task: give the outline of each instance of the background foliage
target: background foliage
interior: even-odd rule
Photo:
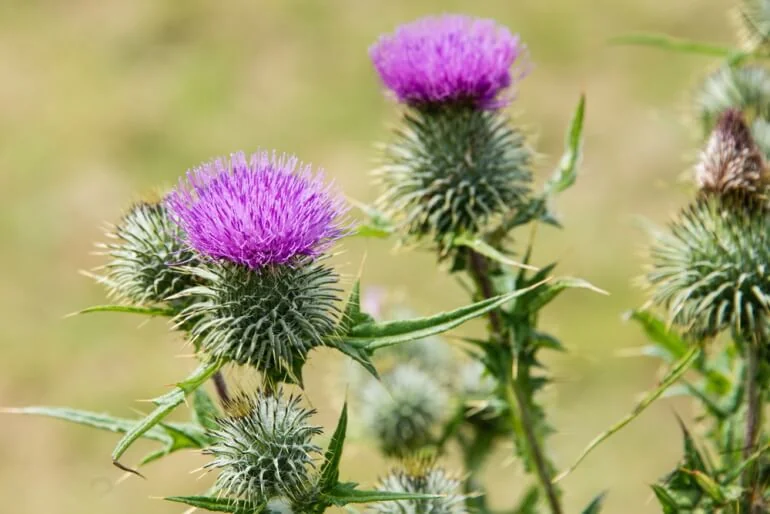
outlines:
[[[645,343],[642,333],[621,321],[621,311],[641,304],[641,295],[629,279],[641,272],[638,250],[646,235],[634,225],[636,214],[662,222],[685,197],[678,181],[691,129],[680,124],[687,100],[682,93],[701,75],[709,59],[605,45],[610,36],[640,31],[661,32],[702,40],[730,42],[723,1],[694,0],[490,2],[233,1],[226,4],[194,0],[181,4],[167,0],[53,2],[9,0],[0,5],[0,264],[5,269],[0,284],[0,405],[64,404],[130,416],[125,404],[155,395],[169,377],[185,376],[191,351],[167,333],[162,322],[114,315],[62,320],[62,315],[102,300],[102,289],[74,272],[101,262],[89,253],[102,221],[115,220],[133,194],[176,179],[186,168],[215,155],[263,147],[289,150],[326,169],[352,198],[370,201],[376,195],[367,172],[376,154],[370,141],[384,139],[395,110],[382,99],[365,50],[378,34],[420,15],[450,10],[491,17],[521,33],[536,66],[512,108],[526,125],[538,128],[538,149],[544,153],[539,181],[547,177],[561,152],[563,132],[581,88],[589,97],[583,177],[558,202],[567,231],[540,228],[536,264],[559,257],[561,273],[582,277],[613,293],[610,297],[573,292],[562,297],[548,313],[543,325],[569,343],[571,354],[548,357],[558,384],[546,394],[553,424],[561,429],[549,442],[560,466],[570,463],[587,441],[629,410],[639,393],[654,384],[657,361],[617,356],[623,349]],[[108,461],[115,437],[68,424],[5,416],[0,424],[0,496],[18,512],[82,513],[84,503],[90,512],[180,512],[178,506],[148,499],[172,493],[196,493],[204,488],[187,474],[205,462],[198,454],[181,455],[147,469],[150,481],[133,479],[117,484],[120,474]],[[605,512],[658,512],[647,486],[673,467],[680,454],[680,432],[673,410],[688,418],[685,403],[661,402],[603,446],[564,482],[568,512],[585,505],[600,486],[610,489]],[[367,253],[363,284],[384,284],[403,292],[417,312],[427,314],[461,304],[462,293],[433,268],[433,255],[390,254],[389,242],[347,240],[340,261],[351,278]],[[330,352],[314,358],[308,371],[309,396],[326,427],[333,427],[343,399],[342,358]],[[343,472],[365,481],[384,471],[365,440],[350,440]],[[517,486],[492,480],[492,504],[519,493]],[[508,464],[503,456],[490,464],[490,475],[508,478],[515,473],[494,473]]]

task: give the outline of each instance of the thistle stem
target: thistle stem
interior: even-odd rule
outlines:
[[[748,459],[755,451],[762,423],[763,391],[764,386],[762,382],[761,365],[762,351],[765,341],[763,329],[759,329],[752,340],[747,342],[746,358],[747,362],[746,391],[747,412],[743,454],[743,459]],[[743,483],[748,495],[749,514],[759,514],[762,510],[761,492],[759,482],[759,473],[755,463],[745,467],[743,478]]]
[[[518,381],[513,375],[513,370],[509,369],[505,380],[507,384],[505,388],[506,402],[508,403],[511,420],[515,433],[523,433],[529,455],[534,465],[538,479],[544,492],[552,514],[563,514],[557,490],[552,480],[551,471],[537,437],[528,406],[526,396],[522,390]],[[489,278],[490,264],[487,258],[470,249],[468,254],[469,264],[469,272],[476,283],[480,293],[485,298],[492,298],[495,292],[493,284]],[[499,311],[495,310],[488,314],[491,331],[500,344],[507,344],[508,338],[508,330],[502,322]]]
[[[217,371],[213,376],[212,379],[221,404],[224,405],[228,403],[230,399],[226,382],[223,375],[222,375],[221,371]]]

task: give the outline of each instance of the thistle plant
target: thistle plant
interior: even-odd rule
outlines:
[[[199,496],[169,496],[168,500],[211,511],[237,513],[320,513],[332,508],[368,503],[367,512],[431,514],[492,513],[480,475],[490,454],[513,443],[516,459],[530,478],[520,502],[505,511],[565,513],[546,438],[553,432],[540,393],[551,383],[540,350],[565,351],[563,344],[539,326],[540,311],[564,291],[574,288],[598,290],[581,279],[551,276],[555,263],[539,267],[531,262],[534,230],[522,230],[537,223],[559,224],[551,206],[557,195],[575,183],[581,148],[585,100],[581,98],[568,131],[567,148],[553,175],[537,187],[534,152],[523,131],[505,111],[527,71],[525,44],[495,21],[455,15],[419,19],[381,37],[369,50],[375,70],[402,110],[401,123],[383,147],[376,176],[383,192],[373,206],[364,206],[365,221],[354,223],[340,191],[325,180],[323,173],[292,155],[266,151],[215,158],[189,170],[159,201],[135,203],[110,232],[111,241],[102,247],[107,261],[97,279],[119,303],[88,308],[80,313],[119,312],[165,318],[192,348],[197,367],[170,391],[152,400],[154,410],[137,420],[67,408],[28,407],[13,412],[50,416],[123,434],[111,456],[115,466],[136,475],[139,468],[182,449],[200,450],[209,460],[203,469],[213,474],[213,487]],[[420,317],[402,312],[394,319],[380,320],[362,307],[360,282],[334,266],[332,258],[347,237],[384,236],[434,253],[445,271],[467,287],[469,303],[446,312]],[[354,416],[393,463],[392,471],[369,489],[341,479],[339,470],[347,435],[348,407],[345,403],[324,450],[322,429],[313,422],[313,392],[304,391],[303,369],[319,346],[334,349],[357,365]],[[757,199],[764,182],[763,167],[752,175],[732,169],[712,187],[725,189],[749,180],[756,185],[751,194]],[[235,392],[225,370],[242,367],[258,376],[258,388]],[[714,144],[760,166],[757,148],[744,137],[742,146],[726,138]],[[438,336],[478,317],[487,321],[483,333],[450,340]],[[132,467],[121,461],[139,438],[162,444]],[[188,422],[167,422],[166,417],[187,399],[193,415]],[[463,469],[451,470],[442,459],[455,450],[462,456]],[[601,507],[601,494],[582,513],[595,514]],[[203,385],[212,379],[218,397],[211,398]],[[756,223],[756,238],[764,236]]]

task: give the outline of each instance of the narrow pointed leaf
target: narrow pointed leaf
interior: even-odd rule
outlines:
[[[605,497],[607,493],[602,493],[596,497],[582,512],[582,514],[599,514]]]
[[[225,512],[235,514],[256,514],[264,511],[264,506],[255,507],[246,501],[223,498],[200,496],[171,496],[164,499],[172,502],[180,503],[214,512]]]
[[[565,146],[565,151],[555,172],[546,184],[545,189],[546,196],[551,196],[562,192],[572,186],[575,182],[577,178],[577,171],[581,155],[582,137],[585,113],[585,106],[586,100],[585,95],[581,95],[579,102],[573,115],[567,135]]]
[[[334,488],[339,480],[339,467],[345,442],[348,419],[347,401],[345,402],[339,418],[337,426],[326,451],[324,463],[321,469],[321,476],[320,483],[321,491],[328,491]]]
[[[113,312],[139,314],[143,315],[152,316],[171,317],[175,315],[176,311],[173,309],[165,307],[148,307],[121,305],[99,305],[87,308],[69,315],[71,316],[99,312]]]
[[[610,39],[610,43],[614,45],[622,45],[645,46],[663,49],[665,50],[706,56],[726,58],[745,53],[738,49],[710,43],[694,41],[676,38],[662,34],[639,33],[620,36]]]
[[[679,508],[678,504],[671,494],[662,486],[653,484],[651,487],[663,510],[663,514],[675,514],[679,512]]]
[[[326,493],[325,496],[330,504],[340,507],[353,503],[369,503],[387,501],[423,500],[439,498],[440,495],[423,494],[417,493],[364,490],[358,490],[350,484],[338,484],[336,487]]]
[[[682,470],[692,475],[700,488],[713,500],[719,503],[723,503],[728,499],[716,481],[705,473],[697,470]]]
[[[205,429],[214,430],[219,428],[215,420],[220,414],[219,410],[207,392],[202,388],[194,390],[192,403],[193,415],[193,421]]]
[[[343,341],[370,351],[435,335],[445,332],[495,309],[539,286],[542,282],[520,290],[480,301],[476,303],[429,317],[381,322],[371,322],[358,325],[352,328],[349,334],[342,337]]]
[[[701,349],[697,346],[692,346],[684,356],[673,365],[657,387],[646,395],[636,406],[633,411],[599,435],[585,448],[573,465],[558,475],[553,482],[558,482],[575,470],[580,463],[597,447],[603,442],[628,424],[637,417],[659,397],[686,372],[700,355]]]
[[[587,289],[605,295],[609,293],[593,285],[589,282],[583,279],[571,277],[560,277],[553,280],[541,287],[536,296],[529,305],[530,312],[537,312],[548,304],[566,290],[571,289]]]
[[[185,380],[177,384],[174,390],[152,401],[158,406],[147,416],[135,424],[120,440],[113,451],[112,458],[114,463],[120,467],[119,459],[136,440],[159,423],[173,410],[185,400],[186,395],[195,390],[220,369],[223,363],[219,360],[206,363],[203,363]]]
[[[457,236],[453,241],[453,245],[457,247],[467,247],[488,258],[501,264],[513,267],[537,271],[537,267],[519,262],[512,259],[489,244],[482,239],[466,235]]]

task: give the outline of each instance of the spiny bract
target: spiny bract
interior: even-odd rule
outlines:
[[[164,204],[160,202],[140,201],[133,205],[126,213],[118,224],[111,228],[107,235],[112,241],[98,246],[103,254],[109,257],[110,261],[101,268],[106,274],[99,279],[109,288],[110,296],[141,305],[165,303],[170,296],[177,294],[194,284],[194,277],[180,270],[180,267],[194,265],[196,261],[194,255],[183,242],[183,233],[170,218]]]
[[[220,471],[214,486],[219,493],[229,498],[246,500],[255,505],[261,505],[276,497],[284,497],[290,501],[303,498],[316,486],[315,463],[322,450],[311,441],[322,432],[321,428],[310,424],[310,418],[316,411],[303,408],[300,404],[300,398],[295,396],[284,397],[282,391],[271,394],[262,391],[253,396],[240,396],[231,401],[226,407],[228,415],[217,420],[218,428],[209,434],[214,443],[203,452],[215,458],[206,467]]]
[[[762,67],[752,66],[731,67],[725,66],[709,75],[703,82],[696,94],[695,103],[698,117],[701,123],[703,135],[708,136],[714,128],[720,115],[727,109],[734,108],[742,112],[751,124],[756,118],[770,120],[770,71]]]
[[[372,378],[361,392],[361,417],[364,425],[369,433],[375,435],[384,453],[391,455],[403,456],[432,443],[438,426],[446,414],[448,403],[447,394],[437,382],[423,371],[409,364],[402,364],[383,377],[382,383]]]
[[[532,154],[522,133],[510,126],[505,115],[476,109],[466,105],[410,109],[405,113],[403,126],[396,130],[394,140],[384,148],[383,164],[375,173],[385,189],[377,204],[396,222],[407,239],[431,237],[440,244],[444,244],[455,235],[465,232],[476,233],[484,229],[494,217],[524,207],[530,187]]]
[[[764,209],[756,209],[711,197],[707,197],[684,209],[670,225],[669,230],[657,233],[651,250],[652,266],[646,276],[652,288],[653,301],[666,309],[671,322],[683,328],[687,334],[697,338],[713,336],[726,329],[732,329],[744,335],[765,327],[770,300],[770,221]]]
[[[322,345],[335,328],[339,316],[338,303],[339,297],[338,276],[333,269],[312,258],[302,258],[288,265],[267,265],[257,270],[230,263],[207,263],[192,272],[206,284],[186,292],[200,298],[177,317],[179,323],[193,321],[192,336],[204,352],[216,358],[254,367],[279,381],[288,379],[301,380],[300,371],[308,352],[314,347]]]
[[[392,502],[380,502],[369,508],[368,513],[373,514],[463,514],[468,512],[465,503],[466,497],[460,493],[461,480],[432,464],[427,464],[422,466],[406,466],[413,469],[394,469],[380,481],[378,489],[382,491],[440,495],[438,498],[421,500],[404,500]]]

